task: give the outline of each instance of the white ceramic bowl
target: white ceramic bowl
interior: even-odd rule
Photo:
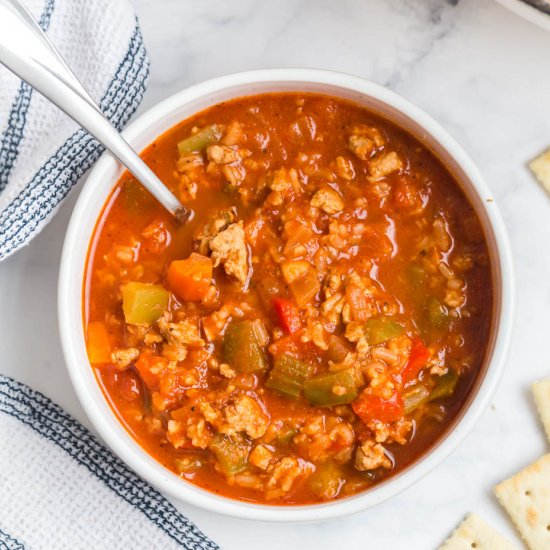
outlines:
[[[112,189],[122,172],[122,168],[111,156],[104,154],[91,172],[75,207],[65,239],[59,280],[58,301],[60,332],[65,358],[73,385],[86,412],[98,431],[110,447],[135,471],[159,489],[183,501],[211,511],[248,519],[278,521],[312,521],[350,514],[378,504],[401,491],[425,475],[448,455],[469,432],[488,404],[502,372],[511,332],[514,306],[513,268],[508,240],[500,214],[480,173],[459,145],[429,116],[405,99],[385,88],[357,77],[335,72],[298,69],[279,69],[248,72],[225,76],[196,85],[177,93],[142,115],[124,131],[124,136],[138,152],[175,124],[208,107],[231,98],[269,92],[296,91],[317,92],[348,99],[382,114],[411,132],[435,152],[463,183],[465,192],[476,209],[488,237],[494,279],[494,322],[488,346],[488,358],[476,385],[459,415],[445,435],[417,461],[397,474],[364,493],[330,503],[304,506],[274,506],[246,503],[219,496],[186,482],[159,464],[140,447],[118,421],[101,391],[87,358],[83,328],[82,298],[84,273],[87,251],[97,219]]]

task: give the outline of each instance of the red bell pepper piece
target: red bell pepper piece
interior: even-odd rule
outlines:
[[[408,362],[401,373],[401,379],[404,386],[406,384],[417,377],[420,372],[426,365],[430,357],[430,353],[419,337],[415,337],[412,342],[411,351]]]
[[[281,298],[273,298],[273,304],[278,320],[279,324],[287,334],[293,334],[302,328],[302,323],[298,309],[291,301]]]
[[[379,421],[385,423],[390,423],[398,421],[404,415],[404,404],[401,396],[396,390],[390,399],[384,399],[377,395],[373,394],[371,390],[367,389],[351,405],[354,411],[365,424],[371,421]]]

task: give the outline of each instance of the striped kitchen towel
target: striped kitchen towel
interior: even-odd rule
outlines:
[[[4,259],[29,242],[46,225],[70,190],[97,159],[101,152],[100,145],[63,113],[30,87],[0,65],[0,260]],[[23,0],[33,15],[104,112],[117,128],[122,128],[141,102],[148,78],[148,60],[139,27],[129,0]]]
[[[0,550],[86,550],[90,549],[101,550],[166,550],[180,548],[195,550],[218,550],[217,546],[174,508],[166,499],[129,469],[103,446],[89,431],[42,394],[0,374]]]

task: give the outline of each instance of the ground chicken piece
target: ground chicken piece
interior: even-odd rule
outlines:
[[[303,455],[313,462],[323,461],[329,458],[342,463],[349,461],[353,452],[354,432],[352,426],[338,418],[331,416],[320,415],[308,419],[305,425],[300,429],[300,433],[293,438],[293,441]]]
[[[339,193],[330,187],[326,187],[317,191],[310,202],[311,206],[322,209],[325,212],[330,215],[341,211],[344,207],[344,201]]]
[[[381,133],[377,128],[369,126],[365,124],[358,124],[352,127],[351,133],[357,135],[365,135],[371,139],[374,143],[377,148],[381,147],[385,144],[385,140]]]
[[[210,217],[208,221],[200,231],[196,235],[194,240],[199,242],[196,247],[198,252],[204,255],[207,255],[209,251],[209,243],[216,235],[227,228],[236,218],[236,210],[234,206],[230,208],[221,210],[214,216]]]
[[[371,440],[368,440],[356,450],[355,468],[360,471],[367,471],[376,469],[380,467],[387,469],[391,469],[392,465],[390,459],[386,456],[384,447],[382,445]]]
[[[362,135],[354,135],[349,136],[348,143],[348,149],[360,159],[363,160],[367,160],[375,149],[375,145],[373,141],[366,136]]]
[[[215,266],[222,263],[227,274],[232,275],[244,285],[248,276],[248,255],[245,240],[245,233],[243,228],[242,221],[231,225],[211,240],[209,244],[212,254],[212,258]]]
[[[204,341],[200,337],[200,333],[198,321],[194,319],[187,319],[175,323],[169,322],[170,315],[167,311],[158,321],[158,327],[162,335],[169,344],[173,344],[179,346],[184,346],[199,347],[204,346]]]
[[[272,206],[280,206],[287,200],[291,200],[293,194],[302,194],[302,188],[297,172],[294,168],[290,169],[283,168],[275,171],[268,176],[265,181],[271,192],[266,199],[265,204]]]
[[[177,161],[176,165],[178,172],[186,173],[191,171],[203,165],[203,159],[201,154],[197,152],[198,153],[193,153],[180,157]]]
[[[244,180],[246,173],[245,169],[240,165],[223,165],[222,172],[230,187],[231,188],[235,188],[239,187],[240,183]]]
[[[274,466],[269,480],[267,485],[271,488],[279,487],[284,492],[290,491],[295,480],[304,473],[311,473],[313,469],[310,464],[292,457],[282,457]]]
[[[131,363],[137,359],[139,355],[139,349],[132,347],[128,348],[114,350],[111,355],[111,359],[114,364],[120,369],[124,369],[128,367]]]
[[[184,425],[183,422],[178,421],[170,419],[167,424],[166,436],[169,442],[177,449],[183,447],[187,443],[187,439],[185,435]]]
[[[346,280],[345,304],[345,308],[344,322],[354,321],[363,323],[376,314],[377,310],[376,304],[367,280],[358,276],[354,271]]]
[[[376,420],[368,422],[367,426],[374,434],[376,442],[381,443],[386,443],[396,442],[403,445],[407,442],[407,437],[412,428],[412,422],[408,419],[403,418],[392,424],[387,424]]]
[[[256,439],[264,435],[267,429],[269,422],[269,418],[264,412],[258,402],[250,396],[245,395],[239,397],[231,404],[224,409],[226,424],[220,431],[229,435],[244,431],[251,439]]]
[[[161,335],[154,331],[149,331],[144,335],[143,340],[143,342],[148,346],[158,343],[162,343],[163,339]]]
[[[452,308],[457,308],[461,306],[465,303],[465,298],[462,290],[458,289],[447,289],[446,294],[444,299],[444,303],[448,306]]]
[[[252,489],[261,490],[263,486],[262,479],[257,475],[246,472],[234,476],[234,483],[239,486]]]
[[[336,159],[336,163],[338,176],[344,179],[349,181],[355,178],[355,173],[353,165],[351,160],[342,156],[338,156]]]
[[[392,151],[376,158],[371,161],[369,165],[369,173],[375,180],[386,176],[392,173],[403,169],[403,164],[400,158],[396,152]]]
[[[236,145],[243,140],[244,136],[242,125],[237,121],[232,121],[227,127],[225,134],[221,140],[224,145]]]
[[[219,366],[219,371],[221,375],[227,378],[232,378],[236,376],[236,371],[229,366],[229,365],[225,363],[221,363]]]
[[[300,192],[301,188],[297,172],[295,169],[280,168],[271,174],[268,180],[268,185],[271,190],[274,191],[283,193],[293,189],[296,192]]]
[[[234,311],[234,308],[232,304],[224,304],[219,310],[214,312],[210,315],[202,318],[202,323],[203,329],[208,340],[211,342],[215,340],[225,328]]]
[[[187,355],[187,348],[184,346],[176,344],[164,344],[161,353],[161,355],[170,361],[175,362],[179,362],[184,361]]]
[[[328,321],[338,325],[340,315],[345,304],[345,299],[341,293],[335,292],[321,304],[321,313],[325,316]]]
[[[257,445],[254,449],[249,456],[249,462],[255,466],[265,471],[269,466],[274,456],[274,452],[265,445]]]
[[[207,448],[211,441],[213,436],[204,419],[197,417],[192,417],[188,419],[186,429],[187,437],[189,437],[193,446],[203,449]]]
[[[208,422],[216,428],[221,425],[222,421],[222,417],[220,412],[212,407],[209,403],[205,402],[201,402],[198,406],[199,410],[206,420]]]
[[[349,342],[355,343],[359,341],[365,337],[364,325],[365,324],[357,321],[351,321],[346,325],[345,337]]]
[[[170,234],[164,226],[162,221],[157,220],[151,223],[142,231],[142,235],[150,244],[153,251],[157,253],[163,251],[166,247],[169,241]]]
[[[239,158],[236,150],[230,146],[222,145],[210,145],[206,150],[207,158],[212,162],[219,164],[228,164],[234,162]]]
[[[186,174],[182,174],[180,177],[180,181],[178,189],[178,196],[181,201],[185,203],[196,198],[198,187],[197,183]]]
[[[312,342],[318,347],[322,350],[328,350],[329,345],[328,342],[328,337],[329,335],[325,329],[322,323],[318,322],[319,321],[308,320],[306,329],[303,333],[301,337],[301,342]]]
[[[348,139],[348,149],[357,156],[360,160],[368,160],[374,151],[384,145],[384,140],[380,132],[375,128],[362,124],[352,127],[352,133]]]
[[[453,259],[452,263],[455,268],[460,271],[467,271],[473,268],[474,264],[474,260],[472,256],[464,254],[458,256]]]

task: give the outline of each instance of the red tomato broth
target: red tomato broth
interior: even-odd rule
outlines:
[[[263,176],[281,167],[294,166],[300,154],[318,153],[321,172],[339,156],[351,157],[356,174],[351,183],[337,176],[346,209],[357,199],[367,197],[367,206],[353,209],[354,220],[366,222],[367,230],[356,259],[343,252],[334,262],[345,269],[355,268],[362,257],[373,260],[360,271],[379,292],[378,301],[386,299],[398,308],[396,319],[407,319],[406,332],[446,355],[444,365],[460,375],[452,395],[422,405],[410,415],[411,425],[405,445],[392,440],[382,443],[393,465],[360,472],[354,466],[354,457],[362,440],[373,439],[373,431],[356,417],[350,424],[355,434],[352,459],[337,465],[343,485],[335,496],[315,489],[311,472],[301,472],[288,491],[266,496],[268,489],[243,487],[217,470],[210,449],[195,449],[189,442],[177,449],[166,437],[166,425],[172,409],[157,411],[133,361],[122,369],[113,363],[94,365],[95,374],[115,414],[137,442],[160,463],[178,474],[175,460],[194,454],[204,461],[199,468],[179,475],[213,492],[236,499],[273,504],[307,504],[344,497],[363,491],[413,463],[437,441],[456,418],[484,362],[492,312],[492,286],[486,242],[479,221],[455,179],[434,155],[415,138],[386,119],[345,101],[312,94],[268,94],[234,100],[208,109],[170,129],[141,154],[148,164],[196,213],[185,227],[177,227],[171,218],[126,172],[100,217],[90,248],[84,294],[86,322],[104,322],[114,350],[135,343],[122,314],[120,284],[133,279],[166,286],[166,270],[171,261],[186,259],[195,251],[194,238],[209,217],[230,206],[237,206],[237,220],[249,221],[267,197],[254,191]],[[193,127],[202,128],[210,124],[229,126],[237,119],[245,129],[244,147],[253,153],[249,157],[269,166],[248,172],[239,189],[251,190],[244,198],[228,188],[227,178],[217,170],[197,176],[198,190],[195,200],[182,194],[182,174],[177,172],[178,143],[190,135]],[[410,219],[432,220],[438,216],[445,221],[452,243],[443,255],[447,259],[461,254],[474,256],[474,266],[462,274],[465,284],[464,303],[457,309],[469,313],[436,326],[427,322],[426,299],[434,293],[442,303],[446,288],[429,280],[411,282],[407,270],[425,256],[418,253],[418,236],[431,234],[432,227],[415,225]],[[358,159],[349,151],[347,140],[354,125],[364,124],[382,131],[386,144],[402,158],[404,169],[380,178],[390,189],[385,199],[373,194],[368,178],[369,161]],[[269,293],[264,292],[264,286],[284,300],[295,301],[276,264],[262,263],[252,265],[252,278],[246,295],[254,316],[262,321],[273,343],[274,330],[281,324]],[[252,389],[247,378],[237,392],[241,395],[253,395],[269,415],[271,424],[280,419],[300,419],[302,427],[319,415],[346,417],[333,414],[335,407],[315,407],[301,397],[295,401],[263,386],[270,372],[253,375],[256,384]],[[317,376],[327,371],[326,352],[310,342],[305,345],[286,329],[275,346],[315,367]],[[221,303],[242,298],[243,294],[221,265],[215,268],[212,281],[223,298]],[[145,228],[159,220],[168,234],[166,248],[160,251],[141,236]],[[272,232],[280,240],[274,221],[280,214],[274,214],[254,246],[246,242],[255,255],[268,253]],[[198,389],[225,392],[230,380],[203,365],[199,369],[208,387]],[[300,456],[293,441],[276,446],[275,456]],[[306,460],[320,471],[335,460],[330,447],[321,461]],[[310,227],[314,235],[327,234],[327,220],[322,219]],[[326,177],[308,176],[314,190],[324,186]],[[200,317],[214,309],[182,304]],[[323,141],[311,139],[311,125],[303,122],[304,113],[315,121],[315,135]],[[178,365],[185,369],[193,366],[193,349]],[[437,379],[422,369],[414,383]],[[179,390],[175,411],[186,401],[186,389]],[[301,138],[291,129],[295,124],[306,126]],[[169,309],[183,307],[171,294]],[[214,354],[220,355],[220,341],[214,341]],[[117,252],[122,259],[134,256],[129,263],[118,261]],[[266,350],[270,370],[274,357]],[[265,475],[255,467],[247,468],[255,474]],[[411,217],[411,211],[420,208],[421,213]]]

